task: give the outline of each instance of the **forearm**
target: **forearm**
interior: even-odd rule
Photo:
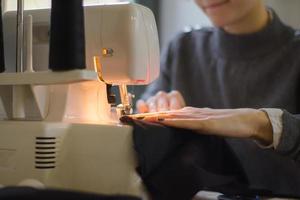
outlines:
[[[262,108],[264,109],[259,109],[264,112],[268,118],[270,123],[272,127],[272,135],[271,140],[273,140],[269,142],[267,146],[262,145],[262,146],[258,143],[262,148],[270,148],[272,147],[276,149],[279,143],[279,141],[283,131],[282,122],[282,120],[283,110],[279,109],[271,108]]]
[[[258,110],[257,114],[252,117],[251,121],[257,121],[253,124],[258,124],[256,125],[254,130],[256,130],[253,135],[252,137],[257,143],[260,147],[265,148],[269,148],[273,146],[274,146],[274,123],[270,114],[267,110],[263,109],[259,110]]]

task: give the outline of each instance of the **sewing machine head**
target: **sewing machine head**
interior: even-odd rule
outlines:
[[[16,12],[6,12],[3,16],[6,71],[0,75],[0,185],[9,186],[23,186],[40,187],[105,194],[123,194],[133,196],[143,196],[143,187],[141,179],[136,172],[136,160],[133,148],[132,127],[120,124],[117,115],[112,109],[110,103],[113,99],[108,97],[109,85],[119,85],[123,104],[118,108],[121,114],[128,114],[131,108],[130,97],[126,89],[126,85],[148,84],[158,76],[159,70],[159,52],[157,32],[154,17],[149,9],[136,4],[125,4],[101,5],[85,7],[85,25],[77,25],[72,14],[82,13],[82,1],[78,0],[67,1],[55,0],[63,15],[67,12],[68,21],[73,23],[72,27],[85,33],[85,37],[76,37],[68,30],[53,29],[53,21],[51,16],[51,29],[50,33],[50,9],[36,10],[29,10],[24,12],[25,22],[25,46],[22,41],[16,45],[16,38],[23,39],[23,34],[16,34]],[[59,70],[53,70],[53,34],[68,33],[65,41],[69,42],[68,36],[82,40],[74,46],[85,46],[85,56],[80,57],[82,62],[78,68],[69,66],[73,70],[64,70],[65,64]],[[64,55],[55,57],[64,61],[75,58],[73,49],[58,44],[58,52]],[[24,71],[19,69],[19,65],[23,59],[20,55],[24,55]],[[71,4],[76,8],[73,13],[65,8]],[[80,55],[84,54],[84,48],[80,48]],[[81,31],[78,27],[84,27],[85,31]],[[70,56],[66,60],[65,55]]]
[[[32,59],[33,73],[28,65],[28,72],[22,73],[15,73],[16,59],[16,53],[14,48],[16,44],[16,11],[4,13],[4,43],[7,72],[0,75],[0,87],[7,88],[0,93],[2,101],[2,118],[24,120],[63,121],[89,123],[108,121],[112,119],[111,109],[109,99],[108,85],[119,85],[123,105],[119,107],[122,114],[129,114],[131,107],[130,94],[127,93],[126,85],[143,85],[148,84],[157,78],[159,74],[159,49],[157,29],[153,14],[149,9],[137,4],[122,3],[110,5],[98,5],[85,7],[85,35],[86,57],[86,69],[61,72],[52,72],[48,71],[49,52],[50,9],[30,10],[24,12],[25,20],[28,15],[32,16],[32,38],[27,36],[27,45],[32,41],[32,49],[25,47],[25,58],[27,62]],[[31,33],[26,27],[30,27],[31,20],[25,24],[26,34]],[[0,119],[1,117],[1,100],[0,102]]]

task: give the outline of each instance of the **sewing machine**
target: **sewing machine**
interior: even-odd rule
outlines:
[[[53,188],[105,194],[117,194],[143,196],[143,184],[135,171],[136,163],[133,147],[132,134],[132,128],[119,123],[118,116],[131,113],[132,108],[131,95],[127,92],[126,85],[141,85],[148,84],[157,78],[159,71],[159,51],[157,30],[153,14],[148,8],[136,4],[122,3],[111,5],[98,5],[85,7],[86,69],[57,72],[48,71],[50,9],[32,10],[24,11],[25,24],[24,67],[24,72],[16,73],[16,11],[4,13],[3,23],[4,29],[4,45],[7,70],[0,75],[0,185],[7,186],[23,185],[41,188]],[[119,85],[122,104],[116,107],[112,106],[114,98],[111,94],[110,85]]]

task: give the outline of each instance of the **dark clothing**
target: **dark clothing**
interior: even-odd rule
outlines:
[[[208,190],[220,192],[230,195],[235,195],[252,196],[259,195],[273,197],[296,197],[300,198],[300,168],[293,160],[283,156],[269,149],[262,149],[253,143],[246,140],[236,139],[225,139],[214,136],[199,135],[188,130],[178,129],[163,126],[146,122],[131,120],[127,118],[126,123],[133,125],[133,133],[134,147],[136,151],[139,165],[138,170],[149,192],[154,200],[190,200],[200,190]]]
[[[6,188],[0,189],[0,199],[3,200],[141,200],[138,198],[126,196],[108,196],[76,192],[69,191],[55,190],[40,190],[27,187],[8,187],[10,188]]]
[[[274,17],[271,23],[261,31],[253,34],[245,35],[231,35],[218,28],[207,28],[193,31],[181,34],[171,42],[165,54],[162,58],[161,69],[161,74],[158,80],[148,88],[143,98],[146,98],[153,95],[160,90],[166,91],[177,90],[182,93],[188,106],[218,108],[279,108],[285,110],[283,118],[283,133],[277,151],[283,155],[289,156],[295,160],[300,161],[300,116],[296,114],[300,114],[300,32],[296,31],[282,23],[274,13]]]

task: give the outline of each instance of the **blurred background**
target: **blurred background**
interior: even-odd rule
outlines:
[[[132,0],[130,1],[142,4],[150,8],[155,13],[158,25],[160,35],[160,39],[161,47],[164,48],[171,38],[179,32],[192,27],[198,28],[211,25],[209,21],[199,9],[198,9],[193,0]],[[296,28],[300,28],[300,0],[264,0],[267,5],[275,10],[283,21],[288,24]],[[25,9],[51,8],[51,0],[25,0]],[[126,2],[129,0],[84,0],[85,5],[98,4],[112,3],[119,2]],[[4,0],[4,10],[15,10],[17,0]]]
[[[201,11],[195,4],[193,0],[145,0],[154,2],[155,1],[159,2],[157,7],[154,9],[158,9],[159,17],[159,27],[161,43],[161,47],[163,47],[179,32],[192,27],[198,28],[211,25],[209,21]],[[271,8],[275,10],[282,20],[286,23],[296,28],[300,28],[300,11],[299,13],[300,5],[300,0],[264,0],[266,5]]]
[[[170,40],[177,34],[182,31],[191,29],[192,28],[200,28],[204,26],[212,26],[209,21],[195,4],[193,0],[131,0],[131,2],[142,4],[150,8],[155,13],[159,31],[161,51],[163,50]],[[264,0],[267,6],[275,10],[281,19],[286,23],[292,26],[292,27],[300,29],[300,0]],[[51,0],[25,0],[25,9],[51,8]],[[110,3],[123,2],[128,2],[124,0],[84,0],[85,5]],[[17,0],[4,0],[4,7],[3,5],[4,12],[10,10],[15,10]],[[136,100],[138,99],[145,88],[144,86],[135,86],[128,89],[136,95]]]

